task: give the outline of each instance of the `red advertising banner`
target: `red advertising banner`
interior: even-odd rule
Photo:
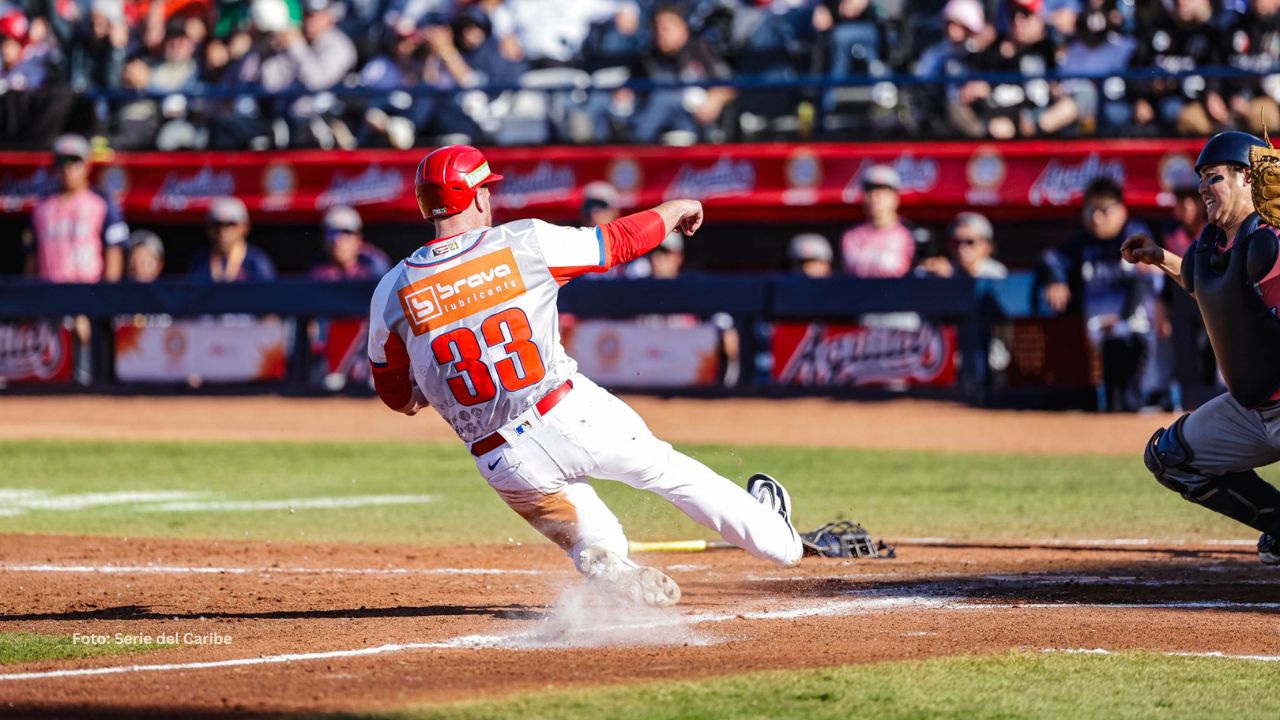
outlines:
[[[912,330],[884,327],[868,327],[848,324],[796,323],[778,323],[773,326],[773,377],[779,385],[814,387],[897,386],[953,386],[956,378],[956,333],[954,327],[923,324]]]
[[[64,384],[71,381],[73,362],[73,346],[71,332],[59,323],[47,322],[27,323],[0,323],[0,385],[41,383],[46,384]]]
[[[1072,216],[1088,181],[1104,174],[1125,184],[1127,201],[1139,212],[1172,205],[1171,189],[1181,176],[1191,177],[1200,140],[1126,140],[1122,141],[1035,141],[995,144],[973,143],[764,144],[687,147],[571,147],[486,149],[492,167],[505,177],[494,198],[500,220],[529,215],[563,221],[577,217],[583,186],[598,179],[613,183],[629,208],[647,207],[677,196],[700,198],[718,219],[729,221],[845,221],[860,214],[860,177],[867,166],[877,163],[893,164],[902,178],[902,203],[913,219],[948,219],[961,209],[978,208],[1005,220]],[[242,152],[238,153],[120,153],[95,168],[97,187],[121,201],[129,220],[167,222],[198,219],[214,196],[233,195],[244,199],[257,221],[313,221],[334,204],[357,205],[368,220],[410,222],[419,216],[413,193],[413,173],[424,150]],[[0,212],[29,212],[37,197],[53,187],[46,153],[0,153]]]

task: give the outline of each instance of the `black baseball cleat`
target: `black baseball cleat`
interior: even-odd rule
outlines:
[[[1273,535],[1269,533],[1263,533],[1260,538],[1257,545],[1260,562],[1266,565],[1275,566],[1280,566],[1280,536]]]
[[[748,479],[746,489],[757,501],[778,513],[786,523],[795,541],[797,548],[803,545],[791,519],[791,503],[789,495],[783,485],[768,475],[761,473],[756,473]]]

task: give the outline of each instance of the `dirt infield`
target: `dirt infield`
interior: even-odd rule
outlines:
[[[674,609],[622,611],[608,600],[586,592],[566,561],[548,546],[419,548],[8,536],[0,551],[0,630],[89,635],[177,635],[181,645],[145,654],[0,667],[0,713],[7,717],[47,714],[134,717],[165,714],[198,717],[284,712],[374,709],[517,692],[665,678],[693,678],[763,669],[835,665],[1021,649],[1035,651],[1094,649],[1280,656],[1277,620],[1280,573],[1264,573],[1248,549],[1227,547],[960,548],[904,546],[895,561],[810,561],[790,571],[766,566],[737,551],[649,557],[683,583],[684,601]]]
[[[638,396],[626,398],[659,436],[672,442],[986,452],[1034,452],[1136,454],[1155,428],[1173,419],[1165,415],[1104,415],[1069,412],[1002,411],[976,409],[952,403],[905,400],[882,402],[861,402],[820,399],[665,399]],[[457,440],[449,427],[432,411],[410,418],[393,413],[373,399],[197,398],[68,397],[8,397],[0,414],[0,438],[78,438],[208,440]]]
[[[450,700],[655,679],[687,679],[765,669],[810,667],[1007,651],[1146,650],[1171,653],[1218,653],[1280,659],[1280,573],[1259,567],[1253,548],[1228,545],[1168,546],[1081,543],[1075,546],[900,544],[894,561],[808,560],[795,570],[771,567],[736,551],[645,557],[681,582],[685,598],[671,610],[629,609],[587,591],[567,560],[549,545],[439,548],[0,535],[0,630],[102,637],[172,636],[179,644],[149,653],[0,666],[0,716],[113,717],[178,716],[192,718],[379,709]],[[673,441],[975,451],[1132,453],[1167,418],[983,411],[926,402],[718,401],[630,398],[658,434]],[[386,411],[374,400],[65,398],[5,398],[0,438],[258,439],[317,440],[453,439],[432,414],[409,420]]]

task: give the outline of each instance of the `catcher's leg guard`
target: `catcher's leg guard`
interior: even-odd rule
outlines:
[[[1203,506],[1262,532],[1280,530],[1280,491],[1265,481],[1254,470],[1243,470],[1216,476],[1206,476],[1193,466],[1193,453],[1183,439],[1182,426],[1188,416],[1184,415],[1167,428],[1158,429],[1147,445],[1144,455],[1144,463],[1163,486],[1178,493],[1186,500]]]

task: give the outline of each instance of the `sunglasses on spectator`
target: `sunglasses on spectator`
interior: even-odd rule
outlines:
[[[231,221],[219,221],[213,220],[208,223],[209,227],[216,228],[232,227],[237,226],[241,223],[237,222]]]
[[[55,156],[53,160],[53,165],[57,167],[62,167],[73,164],[83,163],[86,161],[82,158],[77,156]]]
[[[976,238],[960,236],[954,236],[950,239],[952,244],[958,247],[967,247],[977,245],[980,241]]]

